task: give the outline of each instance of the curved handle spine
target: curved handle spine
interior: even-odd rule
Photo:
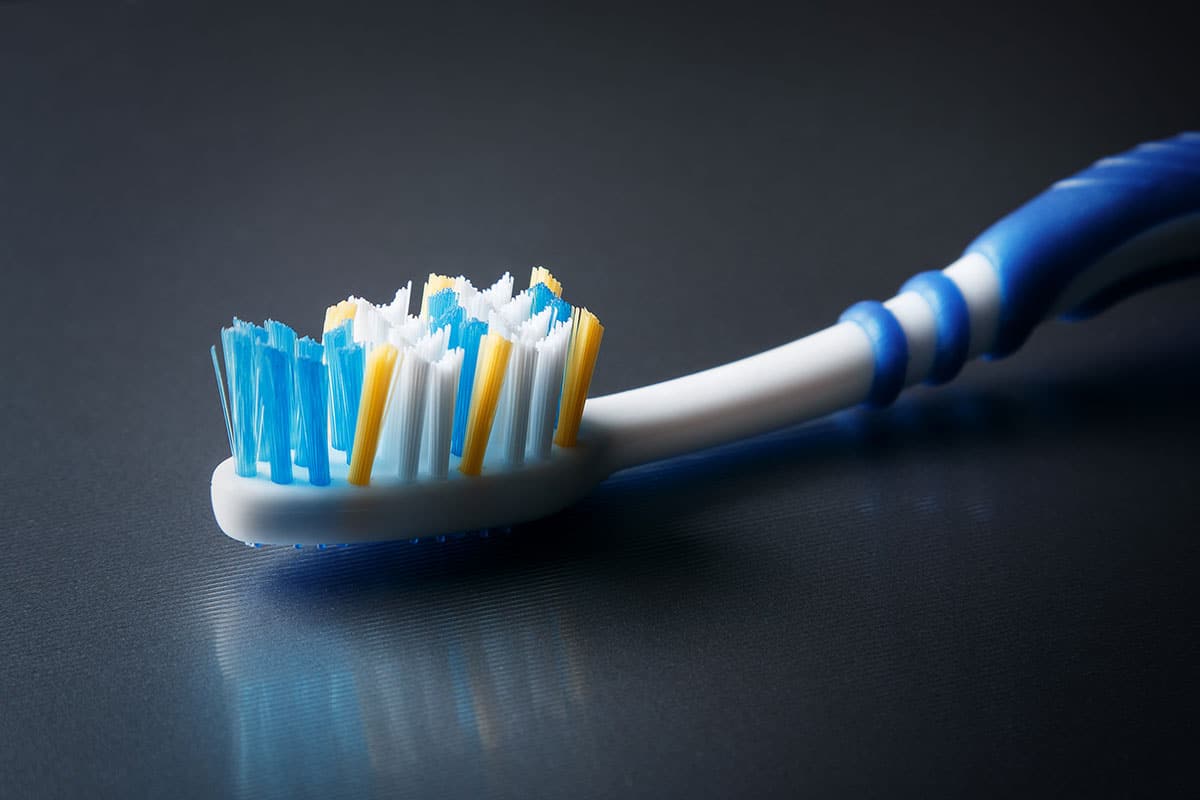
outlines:
[[[1200,267],[1200,133],[1188,133],[1103,160],[1053,187],[991,227],[945,270],[919,273],[903,285],[898,295],[883,303],[868,301],[852,305],[833,327],[755,356],[671,381],[589,400],[583,420],[591,435],[605,442],[610,467],[614,470],[676,455],[805,421],[862,402],[879,407],[889,405],[906,386],[921,382],[940,384],[952,379],[971,356],[999,357],[1013,352],[1057,304],[1071,317],[1096,309],[1098,298],[1111,302],[1172,273],[1159,268],[1190,259]]]

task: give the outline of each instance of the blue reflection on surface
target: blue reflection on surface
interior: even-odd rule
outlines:
[[[403,552],[408,543],[302,553],[281,547],[256,553],[262,562],[243,580],[236,600],[226,594],[209,606],[219,666],[226,686],[236,759],[234,794],[240,797],[358,796],[380,792],[393,795],[441,792],[470,796],[484,794],[514,765],[493,756],[500,747],[523,759],[522,750],[564,746],[578,737],[570,718],[579,712],[585,696],[579,658],[556,611],[537,607],[517,593],[506,593],[485,604],[473,601],[464,609],[462,594],[452,597],[420,575],[429,559],[410,559],[411,552],[429,552],[450,561],[463,555],[445,553],[449,545]],[[387,568],[407,569],[419,589],[387,593],[378,588],[393,579]],[[468,541],[469,549],[498,539]]]

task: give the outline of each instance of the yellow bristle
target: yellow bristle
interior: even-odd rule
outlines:
[[[434,294],[447,288],[453,289],[455,285],[455,278],[448,276],[434,273],[430,273],[424,287],[422,300],[421,313],[422,318],[426,317],[428,312],[428,301]]]
[[[562,291],[562,285],[545,267],[532,267],[529,286],[532,288],[539,283],[545,283],[547,287],[557,296],[561,297]]]
[[[357,309],[357,305],[349,300],[345,300],[327,308],[324,321],[323,332],[327,332],[336,327],[346,320],[355,318]]]
[[[458,469],[465,475],[480,475],[508,363],[512,345],[510,341],[494,333],[488,333],[481,339],[461,461]]]
[[[398,349],[390,344],[376,345],[367,358],[362,391],[347,480],[354,485],[364,486],[368,485],[378,444],[383,414],[394,368],[398,357]]]
[[[558,425],[554,440],[560,447],[570,447],[575,445],[592,376],[604,330],[597,317],[586,309],[576,309],[574,313],[574,327],[568,352],[559,411]]]

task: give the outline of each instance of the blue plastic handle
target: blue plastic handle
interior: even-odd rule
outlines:
[[[1002,292],[997,337],[988,355],[995,358],[1010,354],[1021,346],[1035,326],[1047,316],[1069,283],[1104,256],[1134,238],[1161,225],[1200,212],[1200,132],[1182,134],[1166,140],[1143,144],[1125,153],[1101,160],[1073,177],[1059,182],[986,230],[965,251],[987,257],[997,271]],[[1069,317],[1085,316],[1139,290],[1200,267],[1200,236],[1189,259],[1167,263],[1146,263],[1137,275],[1128,277],[1067,312]]]

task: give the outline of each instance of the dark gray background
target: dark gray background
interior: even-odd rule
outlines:
[[[950,388],[914,391],[888,412],[853,411],[759,442],[614,479],[573,510],[504,535],[325,552],[248,549],[220,535],[210,515],[207,478],[227,448],[206,350],[231,316],[284,318],[313,333],[326,304],[351,292],[385,300],[399,283],[435,270],[479,278],[547,263],[608,325],[593,393],[629,388],[749,354],[829,324],[853,300],[888,297],[908,274],[946,264],[986,225],[1057,178],[1136,142],[1200,126],[1196,20],[1154,4],[853,4],[518,11],[450,4],[434,12],[350,4],[260,6],[134,2],[67,10],[38,3],[0,3],[0,258],[4,303],[0,489],[0,796],[435,796],[1141,794],[1195,790],[1196,731],[1199,285],[1183,283],[1138,297],[1085,326],[1049,325],[1011,360],[974,364]]]

